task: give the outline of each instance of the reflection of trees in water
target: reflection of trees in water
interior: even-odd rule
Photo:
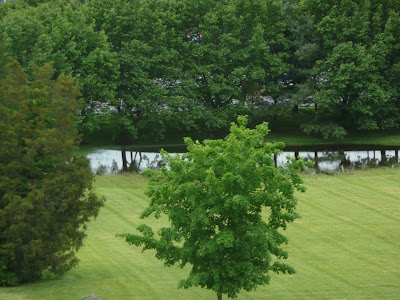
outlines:
[[[385,150],[382,150],[380,159],[376,157],[376,151],[372,151],[374,155],[370,155],[370,151],[366,151],[368,156],[362,158],[359,156],[355,159],[350,157],[350,155],[346,155],[344,151],[340,150],[341,151],[314,151],[314,158],[311,153],[304,158],[306,160],[311,159],[314,163],[315,169],[318,171],[324,171],[319,168],[319,163],[326,162],[339,162],[338,171],[343,171],[348,168],[353,169],[372,168],[384,166],[391,166],[399,164],[399,150],[395,150],[395,155],[387,155]],[[136,151],[134,158],[132,152],[131,152],[131,164],[127,163],[128,167],[127,172],[137,172],[147,168],[157,170],[166,164],[158,153],[152,160],[146,155]],[[294,156],[298,159],[300,157],[298,152],[294,152]],[[275,155],[274,160],[277,165],[277,158]]]
[[[107,173],[107,166],[102,164],[101,163],[97,169],[96,168],[95,174],[98,175],[102,175]]]
[[[110,173],[115,174],[119,172],[119,170],[117,162],[113,159],[113,160],[109,171],[107,165],[101,164],[99,165],[94,173],[97,175],[102,175]]]
[[[324,162],[338,162],[339,166],[337,170],[343,171],[348,168],[352,169],[373,168],[387,166],[393,166],[399,164],[399,150],[394,150],[394,155],[387,155],[386,150],[381,150],[381,155],[380,159],[376,157],[376,151],[372,151],[373,155],[369,155],[371,151],[366,151],[367,157],[358,156],[357,159],[351,158],[351,156],[344,153],[344,151],[314,151],[314,157],[310,154],[303,158],[306,160],[310,159],[314,162],[314,166],[317,171],[324,171],[319,168],[319,163]],[[295,152],[294,155],[297,159],[299,156],[299,152]]]
[[[398,164],[399,163],[398,156],[398,151],[400,150],[395,150],[395,152],[394,156],[392,155],[387,155],[385,150],[381,150],[381,157],[379,160],[376,156],[376,151],[372,151],[373,155],[371,157],[370,152],[371,151],[367,151],[367,157],[362,158],[359,156],[357,160],[352,160],[351,161],[350,156],[347,156],[345,160],[342,161],[342,165],[354,169],[370,168],[374,168],[388,166],[393,166]]]
[[[354,152],[346,153],[343,151],[324,151],[302,152],[305,160],[311,159],[314,163],[314,167],[317,172],[322,172],[332,174],[345,171],[347,169],[353,169],[374,168],[384,166],[393,166],[399,164],[399,150],[382,150],[379,157],[379,151],[361,151],[357,157]],[[123,151],[117,154],[122,160],[122,166],[118,158],[113,158],[112,163],[102,160],[100,166],[93,171],[99,175],[110,173],[136,173],[147,168],[155,170],[159,169],[166,164],[162,159],[160,154],[150,153],[144,153],[137,151]],[[301,154],[297,151],[290,154],[299,159]],[[277,156],[274,156],[275,164],[279,165]]]
[[[118,165],[116,161],[113,159],[111,167],[111,173],[117,173],[119,169],[118,170]]]
[[[385,150],[381,150],[381,157],[380,159],[376,158],[376,154],[374,150],[373,152],[373,156],[370,156],[369,150],[366,158],[359,158],[358,160],[352,161],[348,160],[348,166],[352,168],[360,169],[365,167],[372,168],[387,166],[391,166],[395,165],[399,163],[398,158],[398,151],[400,150],[395,150],[395,155],[387,155]]]
[[[152,170],[158,170],[162,167],[166,165],[166,163],[162,160],[160,155],[158,153],[152,161],[145,155],[143,155],[143,159],[147,161],[146,169],[147,168],[148,168]]]
[[[122,162],[122,167],[121,172],[125,172],[136,173],[146,168],[152,169],[153,170],[157,170],[161,168],[162,166],[166,166],[164,160],[163,162],[160,155],[158,154],[157,153],[152,161],[148,156],[144,154],[143,156],[141,152],[135,152],[135,154],[133,157],[133,151],[129,151],[130,153],[130,163],[127,159],[127,151],[122,150],[121,152]]]
[[[370,168],[374,168],[378,167],[380,162],[379,160],[380,159],[367,157],[368,158],[359,158],[359,160],[352,162],[349,165],[348,163],[348,167],[355,169],[361,169],[366,167]]]

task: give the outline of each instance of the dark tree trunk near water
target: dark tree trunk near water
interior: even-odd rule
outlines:
[[[126,172],[128,169],[128,165],[126,155],[126,151],[122,150],[121,153],[122,158],[123,172]]]
[[[381,163],[385,163],[387,160],[386,155],[386,151],[385,150],[381,150]]]

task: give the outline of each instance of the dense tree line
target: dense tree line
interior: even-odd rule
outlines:
[[[400,1],[371,0],[335,1],[306,0],[301,2],[300,12],[308,14],[314,25],[314,31],[320,46],[316,67],[320,76],[315,97],[320,104],[325,108],[339,113],[345,126],[354,126],[359,129],[375,130],[395,127],[399,126],[399,89],[400,37],[398,33],[400,28]]]
[[[213,132],[228,128],[230,122],[239,114],[247,113],[252,120],[271,119],[279,109],[287,109],[290,105],[297,111],[299,104],[314,104],[318,111],[315,115],[315,125],[328,119],[347,129],[360,129],[373,130],[399,127],[399,51],[400,1],[342,0],[238,0],[234,1],[222,0],[147,0],[39,1],[20,1],[4,3],[0,6],[0,32],[5,44],[6,55],[15,58],[32,75],[32,64],[42,65],[50,61],[54,62],[55,75],[72,74],[79,79],[85,103],[78,125],[81,132],[89,133],[100,126],[99,119],[106,119],[114,127],[116,136],[130,141],[145,132],[160,135],[168,128]]]

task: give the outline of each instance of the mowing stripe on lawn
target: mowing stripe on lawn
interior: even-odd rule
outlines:
[[[373,169],[340,176],[304,175],[307,192],[298,194],[298,210],[302,217],[289,226],[286,232],[289,242],[285,247],[289,254],[287,262],[298,271],[294,276],[271,274],[271,284],[250,292],[242,292],[237,299],[400,299],[400,183],[400,169]],[[162,263],[154,257],[155,251],[141,252],[140,248],[130,246],[121,238],[114,237],[116,233],[135,232],[136,226],[144,222],[159,228],[167,222],[167,218],[140,220],[139,215],[148,204],[148,200],[144,193],[146,179],[136,175],[112,175],[97,177],[96,190],[107,197],[107,202],[97,219],[88,226],[88,237],[78,255],[81,260],[80,265],[60,279],[46,280],[11,288],[0,288],[0,299],[44,299],[55,300],[80,299],[90,294],[95,294],[107,300],[142,299],[215,299],[215,293],[197,288],[177,290],[178,281],[188,276],[189,268],[180,269],[176,267],[165,268]]]

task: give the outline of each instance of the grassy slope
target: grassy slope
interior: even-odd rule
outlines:
[[[302,217],[289,227],[287,234],[289,238],[288,250],[290,255],[289,262],[298,270],[296,275],[273,275],[270,286],[258,288],[255,292],[242,292],[238,299],[398,299],[400,295],[400,255],[400,184],[400,169],[381,169],[356,172],[352,174],[339,176],[313,175],[304,176],[308,189],[307,193],[299,195],[299,210]],[[143,193],[145,182],[144,178],[137,176],[114,175],[99,177],[96,184],[99,193],[106,195],[108,201],[97,220],[90,224],[88,232],[89,236],[79,254],[81,264],[61,279],[43,281],[12,288],[0,288],[0,299],[80,299],[90,294],[95,294],[108,300],[115,299],[216,299],[215,294],[198,288],[183,290],[176,289],[177,282],[187,274],[188,269],[166,268],[155,258],[152,252],[141,253],[140,249],[128,245],[121,239],[114,237],[117,232],[132,232],[137,225],[142,222],[137,216],[146,206],[146,199]],[[152,223],[159,226],[164,220],[157,220]]]
[[[368,133],[350,132],[343,140],[330,139],[326,139],[312,136],[308,136],[303,133],[299,131],[281,132],[276,132],[272,131],[267,138],[270,141],[280,141],[284,142],[288,146],[309,146],[311,147],[317,145],[371,145],[394,146],[400,146],[400,130],[390,130],[392,131],[380,132],[372,132]]]
[[[348,131],[348,133],[342,140],[334,139],[325,139],[321,137],[317,137],[305,135],[300,128],[302,124],[311,122],[314,117],[313,108],[301,108],[297,114],[290,112],[283,113],[279,115],[277,121],[274,123],[270,122],[272,130],[268,137],[270,140],[283,141],[288,146],[303,146],[326,145],[373,145],[396,146],[400,146],[400,129],[392,129],[384,131],[374,131],[364,132],[353,130]]]

